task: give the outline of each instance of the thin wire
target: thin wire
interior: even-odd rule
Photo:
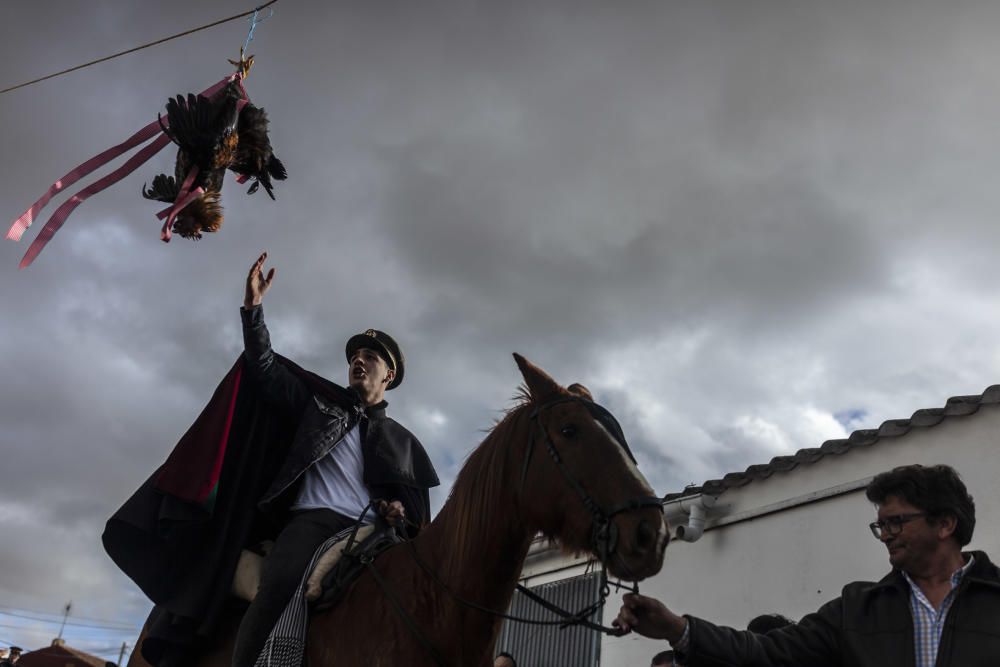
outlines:
[[[37,83],[93,65],[100,63],[172,40],[185,36],[231,21],[250,15],[277,2],[277,0],[270,1],[251,10],[195,28],[145,44],[108,56],[79,65],[51,74],[33,80],[0,90],[0,94],[2,94]]]
[[[0,623],[0,628],[5,628],[23,630],[33,632],[41,632],[41,630],[36,630],[30,626],[24,625],[8,624]]]
[[[62,613],[55,613],[22,607],[0,604],[0,613],[8,612],[24,613],[45,616],[55,616],[60,623],[62,618]],[[82,616],[74,614],[74,618],[81,621],[86,621],[132,627],[128,622],[119,620]]]
[[[84,639],[91,638],[94,634],[92,629],[87,630],[74,628],[70,628],[66,630],[65,637],[71,636],[76,639]],[[35,628],[30,625],[0,623],[0,628],[5,628],[25,631],[27,632],[44,633],[49,631],[43,629]],[[134,637],[138,635],[139,630],[120,630],[109,629],[101,631],[101,634],[108,635],[115,637]],[[82,633],[77,636],[77,632]]]
[[[121,650],[121,646],[109,646],[111,647],[96,649],[91,648],[89,649],[84,649],[91,654],[103,656],[108,655],[118,655]],[[131,653],[131,652],[127,647],[124,654],[127,655]]]
[[[273,9],[271,9],[269,15],[258,20],[259,7],[253,11],[253,16],[247,19],[250,24],[250,26],[246,41],[243,47],[243,52],[247,52],[250,42],[253,40],[256,27],[261,23],[273,17],[274,13]]]
[[[64,624],[69,626],[105,629],[126,630],[133,631],[139,628],[137,626],[129,626],[124,624],[118,625],[107,625],[83,623],[68,621]],[[13,617],[27,619],[50,624],[61,624],[62,620],[52,620],[40,617],[6,611],[0,611],[0,615],[10,616]]]

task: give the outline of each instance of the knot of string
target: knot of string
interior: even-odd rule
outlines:
[[[244,54],[248,49],[249,43],[253,40],[256,27],[261,23],[273,17],[274,13],[273,8],[269,8],[269,15],[259,18],[260,8],[255,8],[253,11],[253,15],[247,18],[247,20],[250,24],[250,26],[246,40],[243,47]]]

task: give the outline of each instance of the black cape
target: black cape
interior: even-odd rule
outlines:
[[[147,621],[147,635],[141,648],[143,657],[154,666],[184,662],[186,654],[211,636],[223,612],[231,602],[230,588],[242,548],[275,537],[281,526],[281,512],[264,514],[257,506],[289,452],[295,433],[297,421],[273,409],[264,401],[256,385],[243,375],[242,354],[192,427],[187,432],[166,462],[142,485],[108,521],[102,538],[107,553],[156,605]],[[276,357],[308,383],[315,393],[334,395],[343,389],[283,358]],[[425,504],[428,491],[421,489]]]

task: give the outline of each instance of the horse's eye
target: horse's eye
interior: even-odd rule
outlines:
[[[566,438],[572,438],[576,435],[577,431],[576,427],[572,425],[565,425],[560,430],[561,435]]]

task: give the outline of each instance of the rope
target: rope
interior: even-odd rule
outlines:
[[[253,39],[255,30],[257,25],[273,17],[274,12],[272,8],[268,16],[258,19],[259,8],[253,10],[253,16],[247,19],[250,24],[250,26],[248,34],[241,53],[247,51],[250,43]]]
[[[248,16],[277,2],[277,0],[270,1],[251,10],[198,27],[117,53],[26,82],[0,90],[0,95],[15,90],[100,63],[182,37],[238,19]]]

